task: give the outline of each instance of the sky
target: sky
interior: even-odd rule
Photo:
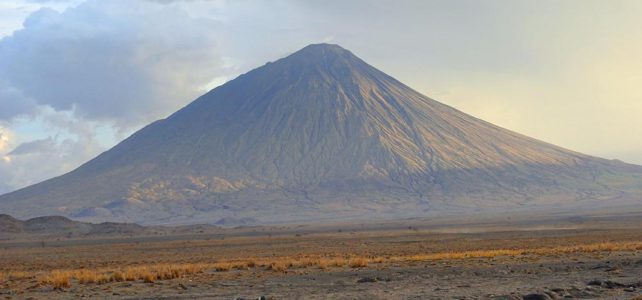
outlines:
[[[485,0],[352,1],[138,0],[0,0],[0,193],[9,192],[70,171],[109,148],[150,122],[167,116],[207,91],[252,69],[285,56],[311,43],[337,43],[369,63],[426,95],[470,114],[514,131],[570,149],[596,156],[642,164],[642,20],[642,0],[566,0]]]

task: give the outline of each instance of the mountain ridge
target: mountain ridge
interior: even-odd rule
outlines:
[[[496,206],[516,207],[554,200],[560,203],[589,199],[635,198],[642,188],[642,167],[592,157],[533,139],[478,119],[423,95],[373,67],[338,45],[315,44],[244,74],[205,94],[167,118],[152,123],[109,150],[68,174],[0,197],[0,208],[24,216],[38,210],[45,213],[51,210],[80,219],[146,222],[171,222],[193,218],[217,219],[236,218],[265,223],[264,211],[287,221],[293,218],[315,219],[344,213],[394,217],[461,207],[473,209]],[[40,199],[45,199],[48,208],[35,209]]]

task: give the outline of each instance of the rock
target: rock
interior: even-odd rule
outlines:
[[[588,285],[591,286],[600,286],[602,285],[602,281],[600,280],[592,280],[588,282]]]
[[[523,300],[548,300],[552,299],[551,297],[545,294],[535,293],[533,294],[529,294],[522,297]]]
[[[602,285],[603,286],[609,289],[619,288],[626,287],[627,287],[627,285],[617,282],[609,280],[605,281],[604,281]]]
[[[370,283],[377,282],[380,280],[376,277],[365,277],[360,279],[356,282],[361,283]]]

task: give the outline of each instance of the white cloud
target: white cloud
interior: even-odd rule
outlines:
[[[51,178],[72,170],[99,153],[104,149],[94,138],[94,124],[78,121],[68,121],[67,129],[54,136],[28,141],[20,142],[12,132],[5,128],[0,128],[0,186],[0,193],[6,192]],[[53,126],[49,120],[58,119],[66,118],[58,113],[47,112],[43,117],[46,124]]]
[[[0,154],[2,154],[7,151],[7,150],[10,146],[11,137],[12,133],[6,128],[0,127]]]
[[[73,111],[78,118],[112,122],[119,128],[141,125],[168,114],[199,95],[199,88],[226,71],[218,47],[219,42],[216,34],[212,34],[220,25],[213,20],[191,18],[187,13],[174,7],[148,2],[116,1],[89,1],[62,13],[47,9],[42,9],[32,14],[25,22],[25,28],[0,41],[0,78],[9,85],[6,89],[34,100],[38,105],[49,106],[58,111]],[[19,107],[24,101],[16,97],[8,106]]]
[[[41,6],[49,3],[16,3],[11,9],[37,10],[26,19],[23,28],[0,41],[0,123],[11,128],[26,127],[28,132],[17,132],[10,136],[8,128],[3,128],[0,146],[0,193],[22,187],[67,172],[105,149],[97,142],[97,128],[116,128],[111,133],[121,135],[158,118],[163,117],[184,105],[203,92],[202,88],[222,83],[229,69],[235,67],[219,52],[220,35],[215,33],[222,25],[211,19],[191,17],[180,7],[140,1],[136,2],[122,0],[108,1],[92,0],[61,12]]]

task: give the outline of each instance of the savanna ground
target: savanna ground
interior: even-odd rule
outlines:
[[[215,232],[175,236],[126,237],[41,240],[31,237],[0,241],[0,297],[7,299],[65,299],[82,297],[94,299],[118,298],[133,299],[255,299],[261,297],[279,299],[642,299],[642,219],[638,215],[616,222],[611,219],[576,220],[544,224],[509,222],[437,226],[419,221],[358,225],[264,227],[232,229]]]

